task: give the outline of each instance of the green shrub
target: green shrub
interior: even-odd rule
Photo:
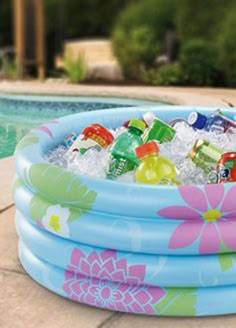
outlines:
[[[180,54],[180,64],[183,76],[183,81],[187,84],[198,86],[211,85],[219,84],[218,81],[220,74],[217,55],[217,50],[215,46],[208,42],[203,40],[198,39],[194,39],[183,45]]]
[[[154,36],[152,31],[149,27],[145,26],[139,26],[127,33],[121,29],[117,29],[113,35],[114,45],[114,49],[117,56],[125,74],[128,77],[138,79],[142,70],[142,65],[150,65],[153,61],[157,52],[157,46],[155,46]],[[124,42],[128,36],[129,40],[128,42]]]
[[[143,80],[153,85],[161,85],[165,86],[176,85],[180,85],[182,81],[181,80],[181,72],[180,67],[178,63],[172,63],[174,64],[169,64],[163,65],[157,68],[152,68],[148,70],[143,73]]]
[[[67,54],[64,59],[64,64],[65,70],[67,74],[69,81],[73,83],[77,83],[81,82],[86,79],[87,73],[87,68],[84,57],[82,54],[79,55],[75,58],[74,58],[69,54]]]
[[[236,29],[236,19],[235,15],[236,9],[236,4],[229,12],[224,21],[222,25],[222,31],[219,37],[219,48],[220,62],[220,66],[224,69],[226,81],[227,85],[235,87],[236,85]]]
[[[151,66],[158,54],[164,49],[167,30],[171,28],[173,29],[175,24],[175,15],[178,2],[177,0],[143,0],[128,6],[126,10],[122,12],[115,27],[112,37],[114,51],[123,69],[125,76],[133,78],[139,78],[140,72],[142,68]]]
[[[180,0],[179,3],[177,17],[177,26],[178,36],[180,40],[184,43],[191,40],[191,39],[200,38],[211,41],[216,40],[217,36],[220,32],[221,28],[221,23],[232,5],[236,0],[184,0]]]
[[[18,75],[18,70],[17,61],[15,59],[11,59],[5,58],[6,59],[2,60],[2,66],[4,77],[7,79],[13,80],[17,79]]]

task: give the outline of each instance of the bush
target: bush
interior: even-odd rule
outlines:
[[[143,80],[153,85],[160,85],[164,86],[177,85],[181,84],[181,72],[180,67],[178,63],[172,63],[174,64],[169,64],[163,65],[158,68],[154,68],[150,69],[143,73]]]
[[[163,51],[165,44],[166,33],[168,29],[173,29],[175,24],[175,15],[178,2],[177,0],[145,0],[128,6],[126,10],[122,12],[117,22],[112,36],[113,42],[113,47],[116,55],[123,69],[125,76],[132,78],[139,78],[139,75],[142,68],[151,66],[159,52]]]
[[[152,30],[146,26],[140,26],[127,33],[121,29],[116,30],[113,36],[114,44],[114,48],[115,52],[118,57],[120,63],[126,76],[131,78],[138,79],[142,70],[142,65],[150,65],[153,61],[158,50],[155,46],[154,36]],[[128,36],[129,42],[124,42]]]
[[[15,59],[4,58],[6,59],[2,60],[2,68],[4,76],[7,79],[13,80],[17,79],[18,75],[18,73],[17,60]]]
[[[180,54],[180,64],[183,76],[184,82],[191,85],[199,86],[210,85],[214,85],[219,84],[219,80],[220,74],[217,56],[217,48],[210,43],[203,40],[197,39],[187,42],[182,48]]]
[[[236,37],[236,19],[235,15],[236,9],[235,5],[229,12],[224,21],[222,27],[222,31],[219,37],[219,44],[220,64],[222,68],[223,68],[225,72],[226,82],[228,86],[236,87],[236,41],[235,43]]]
[[[190,40],[196,38],[202,38],[209,41],[216,40],[217,36],[220,32],[221,28],[221,23],[232,5],[236,0],[193,0],[180,0],[179,4],[177,16],[177,24],[178,36],[180,40],[184,43]]]
[[[64,59],[64,64],[65,70],[69,79],[69,81],[73,83],[77,83],[81,82],[86,79],[87,73],[87,69],[85,61],[84,56],[81,54],[75,58],[74,58],[69,54],[67,54]]]

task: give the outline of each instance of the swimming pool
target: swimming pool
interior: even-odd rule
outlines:
[[[105,97],[101,97],[63,96],[48,96],[44,95],[40,96],[24,95],[12,95],[0,94],[0,158],[11,156],[13,153],[16,145],[21,138],[30,130],[34,127],[46,121],[63,116],[75,113],[95,110],[100,109],[105,109],[123,107],[128,107],[148,105],[155,105],[162,104],[157,102],[144,100]]]

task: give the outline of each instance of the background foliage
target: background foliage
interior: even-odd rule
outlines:
[[[93,37],[105,37],[109,36],[115,20],[120,11],[127,5],[133,1],[131,0],[111,0],[107,1],[101,0],[44,0],[45,4],[46,24],[47,56],[48,70],[52,69],[54,61],[55,54],[61,51],[62,45],[64,39],[71,39]],[[13,15],[12,0],[0,0],[0,48],[14,44],[13,43]]]
[[[47,52],[48,71],[52,70],[55,55],[60,52],[65,39],[107,37],[111,35],[115,52],[127,78],[157,85],[216,85],[236,87],[236,0],[112,0],[108,1],[100,0],[45,0]],[[13,33],[12,0],[0,0],[0,48],[13,44]],[[166,64],[157,60],[167,54],[167,60]]]
[[[113,32],[113,43],[115,52],[127,77],[145,81],[155,85],[181,85],[236,86],[236,0],[180,0],[141,0],[136,4],[131,4],[120,14]],[[152,42],[139,42],[139,53],[133,51],[138,47],[131,36],[138,30],[143,26],[152,32]],[[165,55],[166,65],[158,64],[161,55]],[[143,36],[143,40],[148,40],[148,36]],[[172,41],[170,37],[170,31],[172,35]]]
[[[113,33],[113,43],[115,52],[120,62],[126,76],[130,78],[136,78],[143,66],[148,67],[152,65],[158,52],[163,52],[165,48],[165,41],[166,31],[175,28],[175,13],[177,8],[178,2],[177,0],[145,0],[130,5],[126,10],[122,11],[119,17]]]

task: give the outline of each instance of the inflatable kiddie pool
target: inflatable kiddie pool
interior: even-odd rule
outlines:
[[[13,191],[16,208],[16,224],[19,237],[19,257],[24,268],[37,282],[56,293],[76,301],[94,306],[118,311],[156,315],[185,316],[194,316],[236,313],[236,242],[236,186],[233,182],[225,184],[166,186],[135,184],[129,184],[84,176],[80,176],[45,161],[43,155],[62,142],[64,137],[72,131],[79,133],[85,126],[95,122],[113,128],[134,117],[141,117],[143,113],[151,110],[160,118],[167,121],[177,116],[186,118],[191,110],[198,110],[207,114],[216,108],[164,106],[162,107],[146,107],[108,110],[77,114],[61,118],[36,128],[23,138],[16,148],[15,157],[16,176],[13,187]],[[235,110],[231,109],[226,112],[232,116]]]

